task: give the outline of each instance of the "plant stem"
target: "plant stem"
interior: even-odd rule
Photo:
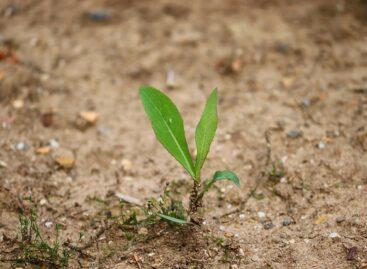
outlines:
[[[195,214],[202,205],[202,200],[199,194],[200,188],[200,182],[195,180],[194,179],[194,183],[193,188],[191,192],[190,199],[190,215]]]

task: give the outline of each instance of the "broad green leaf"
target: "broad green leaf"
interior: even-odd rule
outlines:
[[[180,219],[173,217],[158,213],[159,214],[157,215],[163,219],[179,224],[186,224],[189,223],[185,220]]]
[[[208,153],[216,131],[218,122],[217,109],[217,89],[214,89],[208,99],[200,120],[197,126],[196,131],[195,137],[197,150],[197,153],[195,165],[195,174],[197,179],[201,178],[200,177],[200,172]]]
[[[190,154],[185,136],[183,121],[181,116],[175,104],[163,93],[152,87],[140,87],[140,96],[145,110],[151,123],[156,136],[159,141],[167,150],[187,171],[195,179],[194,165]]]
[[[226,170],[224,171],[217,171],[213,176],[213,183],[220,180],[229,180],[233,182],[237,187],[240,187],[240,182],[237,176],[234,172]]]

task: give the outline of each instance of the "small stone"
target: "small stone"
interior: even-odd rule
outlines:
[[[225,227],[224,226],[220,226],[219,229],[221,231],[225,231]]]
[[[245,217],[245,214],[239,214],[239,218],[242,219],[246,218]]]
[[[173,70],[169,70],[167,73],[166,84],[169,89],[173,89],[178,88],[179,85],[178,84],[176,80],[175,79],[175,72]]]
[[[294,244],[295,243],[295,239],[293,239],[289,240],[290,245],[291,244]]]
[[[244,257],[245,255],[244,250],[241,248],[239,248],[238,252],[240,256]]]
[[[81,111],[79,114],[79,116],[89,123],[91,124],[95,124],[98,119],[99,115],[96,112],[92,111]]]
[[[302,136],[303,134],[304,133],[300,130],[296,129],[292,130],[290,130],[287,134],[288,137],[291,138],[298,138]]]
[[[260,211],[257,213],[257,214],[259,218],[264,218],[266,215],[264,212]]]
[[[127,171],[131,170],[132,166],[132,162],[128,159],[122,159],[121,164],[124,170]]]
[[[144,227],[143,227],[139,229],[138,232],[139,235],[147,235],[148,233],[148,229]]]
[[[321,141],[317,144],[317,148],[322,149],[323,149],[327,146],[326,145],[323,141]]]
[[[19,109],[23,107],[24,105],[24,101],[20,99],[14,101],[13,102],[12,104],[15,109]]]
[[[152,252],[147,254],[149,257],[153,257],[155,254],[156,253]]]
[[[315,224],[319,225],[320,224],[321,224],[327,221],[328,219],[329,218],[325,215],[320,215],[316,221],[315,220]]]
[[[284,226],[288,226],[295,223],[294,222],[292,219],[285,219],[284,221],[283,219],[282,225]]]
[[[101,10],[98,10],[94,11],[90,11],[86,13],[87,17],[91,20],[97,22],[103,22],[108,21],[111,17],[111,16],[107,11]]]
[[[47,202],[47,200],[43,198],[43,199],[40,200],[40,205],[42,206],[46,204]]]
[[[45,155],[49,153],[51,151],[51,147],[49,146],[45,146],[43,147],[37,148],[36,151],[37,154]]]
[[[51,228],[53,224],[53,222],[49,220],[50,221],[46,221],[44,224],[46,228]]]
[[[59,148],[60,146],[59,142],[57,140],[53,139],[52,138],[49,142],[49,145],[53,148]]]
[[[44,127],[49,127],[53,125],[54,114],[53,111],[48,111],[43,113],[42,112],[41,118],[41,122]]]
[[[224,235],[225,237],[230,238],[234,237],[234,234],[230,232],[225,232]]]
[[[292,86],[294,82],[294,78],[290,77],[283,77],[281,81],[284,87],[287,88],[291,87]]]
[[[238,266],[236,264],[232,264],[230,268],[233,269],[238,269]]]
[[[2,161],[0,161],[0,168],[6,168],[8,166],[6,162]]]
[[[331,232],[329,235],[330,238],[336,238],[341,236],[336,232]]]
[[[288,53],[291,49],[289,45],[289,44],[282,42],[277,42],[275,45],[275,50],[280,53],[284,54]]]
[[[310,99],[306,98],[302,100],[302,106],[307,107],[308,107],[312,104],[311,103]]]
[[[263,225],[264,229],[268,230],[274,228],[275,226],[272,221],[267,221],[263,223]]]
[[[16,144],[15,148],[20,151],[26,150],[28,148],[27,144],[26,144],[23,142],[18,142],[20,143]]]
[[[52,156],[54,160],[56,163],[64,168],[70,168],[74,167],[75,163],[75,158],[73,152],[70,152],[72,151],[65,149],[59,148],[55,150]]]
[[[345,221],[347,219],[343,216],[338,216],[336,219],[336,223],[340,224],[341,223]]]

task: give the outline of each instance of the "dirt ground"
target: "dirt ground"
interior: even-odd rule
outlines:
[[[18,216],[36,207],[42,232],[53,240],[55,223],[61,224],[60,243],[70,251],[69,268],[367,268],[367,2],[358,0],[318,1],[219,1],[165,1],[99,0],[93,1],[1,0],[0,8],[0,268],[33,267],[29,265],[16,265],[24,253],[19,250],[20,230]],[[188,141],[193,152],[195,127],[207,97],[214,86],[219,88],[219,129],[203,173],[208,178],[214,171],[227,168],[236,172],[241,180],[240,190],[225,181],[209,192],[205,199],[205,220],[202,226],[175,228],[159,223],[126,231],[117,218],[126,207],[119,204],[118,194],[128,195],[144,202],[149,198],[159,196],[168,182],[187,200],[190,184],[188,176],[155,139],[138,96],[138,88],[143,84],[149,84],[165,91],[177,104],[184,118]],[[55,268],[45,263],[42,268]]]

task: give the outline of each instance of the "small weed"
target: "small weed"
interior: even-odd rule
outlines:
[[[201,174],[201,170],[203,166],[210,149],[210,146],[214,138],[218,123],[217,108],[217,91],[215,88],[209,97],[200,120],[196,128],[195,137],[197,153],[195,163],[193,159],[188,146],[185,135],[183,120],[175,104],[162,92],[152,87],[140,87],[140,95],[145,111],[148,116],[157,139],[166,149],[185,169],[191,177],[193,181],[193,185],[190,198],[190,206],[188,212],[189,217],[193,220],[192,217],[202,206],[202,200],[205,193],[212,187],[214,183],[220,180],[229,180],[238,186],[240,185],[239,180],[235,173],[228,171],[219,171],[215,172],[212,178],[204,182],[202,187]],[[161,201],[156,202],[153,201],[152,206],[158,210],[157,214],[161,219],[179,224],[183,224],[187,223],[187,218],[184,213],[182,202],[178,202],[171,199],[170,205],[166,208]]]
[[[44,239],[44,237],[37,223],[38,219],[38,216],[35,208],[31,208],[28,216],[21,214],[19,216],[20,230],[21,240],[19,243],[19,247],[21,252],[21,256],[18,260],[18,263],[21,263],[46,266],[54,268],[65,268],[68,266],[69,254],[68,250],[65,248],[61,248],[58,238],[61,227],[58,223],[55,226],[56,239],[52,242]]]
[[[268,175],[268,178],[270,182],[274,184],[279,183],[281,178],[285,176],[285,172],[283,166],[281,164],[277,165],[273,163],[272,166],[272,168]]]

